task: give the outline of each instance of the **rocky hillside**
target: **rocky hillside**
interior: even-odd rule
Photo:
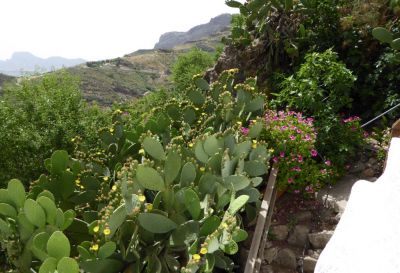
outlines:
[[[195,27],[188,31],[187,39],[173,40],[169,49],[160,49],[159,42],[154,49],[137,51],[119,58],[94,62],[88,62],[84,64],[70,68],[69,71],[80,78],[85,98],[89,101],[96,101],[100,104],[104,105],[108,105],[115,101],[123,101],[143,94],[161,87],[168,87],[170,84],[171,67],[179,55],[186,52],[192,48],[196,47],[209,52],[214,52],[217,47],[221,44],[222,37],[229,35],[230,15],[224,14],[213,19],[207,24]],[[170,34],[164,34],[160,37],[166,37]],[[160,38],[160,41],[164,41],[164,38]]]
[[[15,52],[10,59],[4,61],[0,60],[0,73],[15,76],[19,76],[29,74],[36,72],[46,72],[64,67],[69,67],[77,65],[86,62],[82,59],[70,59],[59,57],[40,58],[28,52]]]
[[[201,40],[207,37],[216,33],[228,30],[230,25],[231,18],[231,14],[223,14],[211,19],[209,23],[200,25],[193,28],[186,32],[169,32],[164,34],[160,37],[159,42],[155,45],[154,49],[172,49],[177,46],[183,44],[193,41]]]

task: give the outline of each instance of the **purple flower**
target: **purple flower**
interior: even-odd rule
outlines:
[[[297,159],[299,163],[303,162],[303,156],[301,155],[297,155]]]
[[[280,157],[283,158],[285,157],[285,153],[284,152],[280,152]]]
[[[325,164],[328,166],[331,166],[331,162],[332,161],[328,160],[326,162],[325,160]]]
[[[249,129],[244,127],[241,128],[241,132],[243,135],[247,135],[249,133]]]
[[[295,140],[295,136],[291,135],[289,137],[292,141]]]
[[[276,163],[279,161],[278,157],[273,157],[273,162]]]
[[[316,157],[318,154],[317,150],[313,149],[311,151],[311,155],[312,157]]]
[[[295,194],[299,194],[301,192],[298,190],[294,190],[294,191]]]
[[[364,138],[367,138],[369,135],[369,133],[365,131],[363,133]]]
[[[293,178],[288,178],[288,184],[292,184],[293,182]]]

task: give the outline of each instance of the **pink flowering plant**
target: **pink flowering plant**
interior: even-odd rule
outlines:
[[[273,148],[273,161],[278,164],[279,169],[278,178],[278,189],[285,189],[291,192],[311,194],[319,190],[333,173],[332,162],[328,160],[321,160],[315,145],[317,134],[313,125],[313,118],[306,118],[300,113],[291,111],[287,112],[281,111],[277,112],[273,111],[267,111],[265,115],[265,129],[263,133],[263,137]]]

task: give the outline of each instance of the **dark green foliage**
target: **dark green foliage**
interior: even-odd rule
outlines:
[[[53,73],[37,79],[23,80],[20,84],[6,86],[3,97],[0,97],[0,151],[0,183],[4,183],[9,179],[15,177],[20,179],[27,184],[32,178],[38,176],[43,170],[42,163],[55,149],[65,149],[72,152],[74,145],[71,140],[78,136],[82,137],[89,146],[94,145],[98,139],[96,131],[107,123],[108,118],[98,107],[85,105],[78,87],[78,81],[65,72]]]
[[[214,61],[212,55],[199,49],[195,48],[185,54],[179,56],[172,69],[172,78],[175,84],[175,88],[180,92],[185,91],[190,85],[190,83],[194,75],[201,73],[207,69],[212,67]]]

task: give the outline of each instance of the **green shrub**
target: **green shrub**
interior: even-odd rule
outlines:
[[[195,48],[188,52],[179,56],[172,69],[172,77],[175,87],[178,91],[183,92],[189,87],[191,82],[194,75],[201,73],[207,69],[212,67],[214,60],[211,54]]]
[[[0,182],[3,183],[14,177],[20,179],[25,183],[43,171],[42,163],[55,149],[65,149],[72,152],[74,146],[71,140],[77,136],[82,136],[89,145],[95,145],[98,139],[96,131],[107,123],[107,117],[99,108],[86,105],[82,99],[77,80],[64,72],[49,74],[37,79],[25,79],[20,84],[7,86],[4,90],[4,94],[0,102],[0,159]]]

